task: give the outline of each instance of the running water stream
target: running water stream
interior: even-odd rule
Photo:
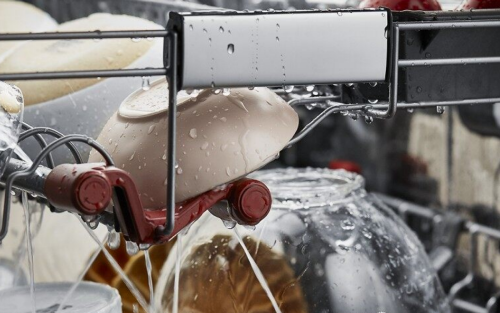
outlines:
[[[34,275],[33,252],[32,242],[31,225],[31,217],[28,199],[28,196],[26,192],[22,192],[22,196],[21,201],[24,213],[25,224],[26,230],[25,236],[28,256],[30,287],[30,294],[32,306],[32,312],[35,313],[36,311],[35,287],[34,284]],[[20,147],[16,145],[14,149],[15,154],[29,166],[33,164],[31,160],[24,152]]]
[[[255,261],[248,250],[241,237],[236,227],[232,230],[234,230],[235,235],[239,242],[247,257],[251,267],[256,277],[269,298],[276,313],[282,313],[268,285],[265,278],[259,268]]]
[[[152,276],[152,266],[150,257],[148,249],[144,251],[146,270],[147,270],[148,282],[150,297],[150,313],[154,313],[156,312],[155,308],[154,299],[154,294]]]
[[[143,309],[147,312],[149,312],[149,307],[146,301],[143,296],[113,257],[105,247],[104,245],[98,238],[93,231],[89,228],[87,224],[83,222],[79,216],[75,214],[78,220],[83,226],[87,231],[96,243],[98,243],[106,258],[113,268],[120,276],[125,284],[134,296]]]
[[[26,228],[26,238],[28,257],[30,277],[30,294],[32,306],[32,313],[36,313],[35,287],[34,284],[34,274],[33,257],[32,240],[30,227],[29,208],[28,198],[26,192],[22,192],[22,204],[24,211],[25,220]]]
[[[177,247],[177,251],[175,267],[174,285],[173,306],[172,312],[174,313],[178,313],[179,291],[179,286],[180,282],[179,280],[180,276],[180,272],[182,253],[182,234],[178,232],[176,245]]]
[[[84,269],[80,274],[76,281],[73,284],[60,303],[56,312],[54,313],[60,313],[62,309],[66,306],[65,305],[82,281],[84,277],[99,254],[101,250],[100,246],[93,254],[89,260],[89,261]],[[107,236],[104,241],[105,243],[107,240]]]

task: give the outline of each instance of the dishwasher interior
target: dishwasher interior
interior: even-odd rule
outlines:
[[[177,90],[211,88],[220,92],[229,87],[270,87],[296,110],[299,116],[299,130],[276,159],[265,168],[310,167],[352,170],[363,175],[367,189],[398,214],[420,239],[456,312],[499,312],[500,284],[497,273],[500,241],[498,199],[500,115],[500,76],[500,10],[443,11],[439,12],[375,10],[355,10],[356,1],[240,1],[92,0],[86,1],[35,0],[27,1],[48,12],[60,23],[97,12],[132,15],[170,26],[166,30],[28,34],[0,34],[0,40],[38,40],[61,39],[69,40],[127,38],[164,38],[160,67],[122,70],[95,70],[64,72],[0,73],[1,81],[40,79],[99,77],[166,77],[169,84],[169,150],[175,151]],[[142,207],[123,205],[123,216],[117,217],[101,208],[99,223],[123,223],[122,229],[142,249],[153,243],[164,242],[182,229],[176,226],[175,179],[176,167],[174,154],[166,156],[168,169],[166,195],[166,209],[154,216],[142,216]],[[14,160],[6,167],[5,178],[6,198],[20,196],[11,189],[27,190],[42,202],[48,196],[41,184],[47,173],[35,172],[36,167],[21,166]],[[63,145],[82,152],[84,160],[89,150],[83,144],[99,150],[99,145],[90,138],[79,134],[64,136],[54,132],[59,141],[48,140],[48,148],[29,151],[34,163],[48,167],[68,161],[55,155],[55,161],[50,159],[50,151]],[[193,34],[192,29],[204,29],[204,20],[225,25],[234,32],[240,31],[241,38],[221,49],[228,52],[211,54],[214,64],[231,64],[215,72],[199,56],[199,50],[208,53],[222,31],[212,31],[213,40],[207,41],[202,32]],[[257,54],[252,48],[256,23],[282,44],[296,35],[296,41],[287,46],[289,61],[276,55],[269,41],[254,39],[262,46]],[[313,46],[299,29],[308,27],[323,41]],[[336,17],[336,34],[324,32],[323,16],[327,22]],[[5,200],[1,236],[5,236],[10,204]],[[220,190],[209,196],[223,198],[236,186],[228,184],[225,190]],[[128,178],[117,172],[93,169],[110,177]],[[38,133],[26,125],[26,138],[51,131],[46,129]],[[244,60],[257,57],[259,69]],[[29,124],[32,111],[25,110],[25,120]],[[339,53],[325,54],[321,51],[331,51],[336,44]],[[156,228],[152,229],[147,222],[154,220]],[[184,226],[191,224],[191,219],[180,222]],[[89,227],[97,220],[87,219]],[[72,211],[80,214],[86,207]],[[126,200],[136,205],[132,196]],[[383,36],[375,37],[380,28]],[[259,188],[258,180],[252,187]]]

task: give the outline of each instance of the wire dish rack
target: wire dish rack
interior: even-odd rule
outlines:
[[[382,201],[397,212],[402,219],[415,230],[426,247],[434,267],[438,272],[445,286],[449,291],[449,298],[456,312],[493,313],[499,310],[500,292],[494,288],[494,282],[486,283],[479,273],[480,256],[488,259],[488,245],[481,245],[479,241],[483,240],[498,247],[500,240],[500,231],[465,219],[455,213],[441,212],[381,194],[376,194]],[[466,271],[457,277],[457,250],[458,242],[461,237],[469,241],[467,259],[464,265]],[[487,289],[476,292],[480,287],[484,288],[485,284]],[[481,246],[486,251],[479,251]],[[494,266],[490,265],[494,273]]]
[[[392,12],[386,9],[368,10],[257,11],[241,12],[222,10],[176,1],[81,1],[40,1],[32,1],[61,22],[97,12],[123,13],[147,18],[165,26],[164,30],[51,33],[0,34],[0,40],[55,40],[138,38],[164,38],[163,67],[130,69],[19,73],[0,74],[0,80],[7,81],[19,80],[165,76],[169,84],[166,205],[163,225],[158,225],[154,231],[157,237],[168,236],[174,231],[176,218],[175,184],[176,126],[176,97],[179,90],[188,88],[283,87],[291,105],[314,105],[325,108],[315,119],[296,134],[288,145],[294,145],[330,114],[339,113],[353,117],[362,116],[368,124],[375,118],[384,119],[393,117],[397,110],[436,107],[438,112],[449,106],[488,104],[500,102],[500,90],[488,86],[477,91],[457,85],[457,79],[464,70],[471,80],[481,80],[486,72],[492,82],[498,81],[500,58],[500,43],[484,45],[497,36],[500,20],[499,10],[436,13],[424,12]],[[10,188],[14,187],[35,193],[43,197],[40,187],[49,171],[35,171],[43,158],[49,166],[54,165],[49,152],[56,147],[65,145],[70,148],[78,163],[82,161],[71,142],[77,141],[89,144],[103,155],[110,165],[114,164],[107,152],[89,137],[81,135],[64,136],[47,128],[31,130],[25,124],[26,136],[34,136],[44,149],[30,168],[15,162],[7,172],[8,181],[1,237],[5,236],[8,224]],[[484,307],[459,300],[460,293],[475,280],[473,272],[475,260],[471,258],[470,274],[450,290],[454,306],[468,312],[494,312],[496,299]],[[500,238],[498,231],[465,222],[465,227],[471,234],[471,246],[475,247],[476,234],[484,234],[496,240]],[[294,86],[322,85],[325,92],[314,97],[307,93],[303,96],[293,98],[289,93]],[[216,31],[221,23],[240,33],[237,43],[218,40]],[[435,91],[428,81],[428,77],[436,76],[436,72],[451,78],[443,81]],[[209,73],[209,67],[200,65],[207,57],[219,65],[216,73]],[[205,21],[215,29],[209,42],[202,31]],[[60,138],[48,145],[39,134],[45,132]],[[461,39],[473,42],[451,51],[445,49],[452,42],[457,46]],[[100,222],[113,224],[118,217],[105,213]],[[413,210],[434,221],[437,215],[426,210]],[[403,215],[410,212],[410,204],[396,206]],[[176,11],[208,10],[212,11],[192,13],[176,13]],[[344,84],[339,95],[333,84]],[[212,43],[219,45],[217,52],[210,50]],[[472,37],[478,31],[485,35]],[[442,263],[448,259],[440,254]],[[95,220],[87,220],[95,226]]]

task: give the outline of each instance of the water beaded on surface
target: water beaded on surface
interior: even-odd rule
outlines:
[[[326,169],[277,169],[257,172],[251,177],[262,181],[268,186],[273,196],[273,206],[270,213],[255,229],[239,229],[242,241],[247,247],[265,281],[281,312],[323,312],[327,313],[352,312],[447,313],[451,311],[445,294],[422,246],[413,232],[389,209],[363,188],[364,183],[361,176],[343,171],[334,171]],[[206,214],[195,223],[184,237],[179,292],[179,312],[195,311],[200,312],[276,312],[268,296],[257,279],[236,234],[225,227],[219,218]],[[174,261],[169,257],[163,268],[163,272],[156,289],[164,309],[171,307],[174,271]]]

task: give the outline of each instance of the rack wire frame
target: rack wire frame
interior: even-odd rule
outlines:
[[[79,78],[157,76],[165,76],[169,85],[168,116],[168,130],[167,147],[168,151],[167,164],[166,209],[166,224],[158,230],[161,234],[166,235],[170,234],[174,228],[175,218],[175,191],[176,119],[176,100],[178,90],[190,86],[179,86],[178,81],[178,32],[166,30],[140,31],[100,31],[86,32],[32,33],[0,34],[0,41],[27,40],[48,40],[101,39],[131,38],[164,38],[164,49],[163,54],[164,68],[158,68],[72,71],[17,73],[0,73],[0,80],[73,79]],[[329,115],[342,111],[353,111],[371,118],[387,119],[394,116],[398,108],[411,109],[418,108],[437,107],[492,103],[500,102],[500,98],[484,98],[444,101],[431,101],[407,103],[398,103],[398,73],[400,68],[415,66],[438,66],[500,63],[500,57],[454,58],[416,60],[399,58],[400,32],[407,30],[426,30],[493,27],[500,27],[500,21],[494,20],[469,21],[463,20],[451,22],[391,22],[390,33],[392,37],[391,56],[389,64],[389,99],[388,103],[370,104],[345,104],[328,102],[332,105],[323,111],[313,122],[302,130],[290,141],[289,145],[293,144],[304,137],[311,129]],[[338,10],[327,10],[335,14]],[[212,14],[224,14],[216,12]]]
[[[472,313],[496,313],[500,308],[500,292],[495,293],[487,302],[484,306],[462,299],[459,296],[467,287],[473,284],[477,274],[476,272],[478,265],[479,236],[484,236],[500,244],[500,230],[495,229],[470,221],[466,221],[463,226],[461,233],[468,233],[470,237],[470,249],[468,257],[468,273],[464,278],[453,285],[449,293],[449,300],[453,308]],[[436,210],[425,207],[377,193],[377,197],[384,203],[395,210],[404,222],[407,223],[410,216],[415,216],[430,221],[435,225],[442,220],[442,214]]]

